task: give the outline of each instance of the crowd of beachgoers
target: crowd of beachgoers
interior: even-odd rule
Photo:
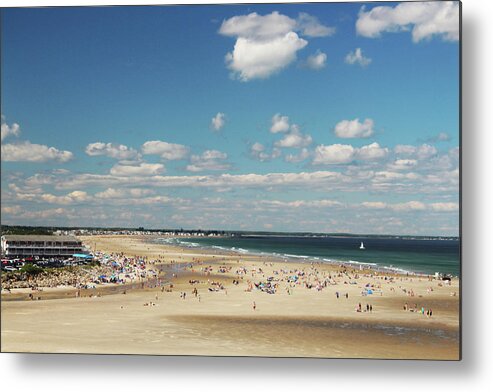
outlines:
[[[34,291],[41,291],[45,288],[70,287],[77,289],[86,289],[95,288],[99,285],[104,284],[120,284],[142,282],[157,276],[158,272],[150,266],[155,263],[155,260],[150,260],[146,257],[128,257],[121,253],[109,253],[95,252],[94,257],[95,263],[92,265],[65,267],[66,268],[46,268],[35,274],[31,274],[20,272],[2,273],[1,284],[2,282],[2,292],[9,292],[13,289],[30,289]]]
[[[383,296],[384,292],[393,293],[399,291],[412,299],[415,303],[411,306],[406,303],[403,307],[404,311],[413,312],[431,317],[433,313],[432,309],[416,305],[424,295],[415,293],[413,289],[408,287],[415,280],[424,280],[428,282],[427,293],[434,292],[433,286],[438,287],[451,286],[451,280],[445,281],[438,280],[433,276],[413,276],[384,274],[370,269],[362,272],[341,264],[334,269],[321,268],[321,263],[311,263],[302,268],[279,268],[275,268],[276,264],[269,262],[263,262],[263,267],[251,265],[242,265],[235,268],[231,265],[223,264],[198,267],[190,264],[187,268],[195,272],[200,271],[204,279],[191,279],[187,282],[192,286],[191,295],[187,298],[201,298],[196,285],[206,286],[209,292],[223,292],[227,295],[227,285],[219,279],[215,280],[208,277],[212,276],[227,275],[234,286],[245,285],[244,292],[260,291],[267,294],[280,294],[284,292],[289,295],[300,289],[311,290],[320,292],[330,287],[338,287],[334,294],[336,300],[349,299],[348,286],[354,286],[359,288],[358,297],[364,298],[365,305],[359,302],[354,310],[358,312],[373,312],[375,306],[370,300],[376,296]],[[188,294],[184,291],[180,293],[180,298],[186,299]],[[257,306],[254,301],[251,307],[255,310]],[[456,296],[457,292],[450,292],[450,296]]]

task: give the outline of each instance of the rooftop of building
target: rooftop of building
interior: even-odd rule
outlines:
[[[30,241],[34,242],[39,241],[65,242],[81,242],[77,237],[73,236],[68,236],[46,235],[3,235],[2,238],[7,241]]]

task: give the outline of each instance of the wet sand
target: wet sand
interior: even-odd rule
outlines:
[[[319,291],[295,286],[290,296],[283,288],[273,295],[255,290],[248,293],[246,280],[260,281],[282,269],[304,269],[309,273],[311,266],[305,263],[286,263],[260,257],[203,252],[149,243],[149,239],[116,236],[83,238],[90,245],[96,244],[96,249],[157,258],[166,266],[173,262],[190,264],[186,270],[175,269],[176,277],[167,276],[173,285],[173,292],[162,292],[160,288],[139,288],[104,296],[75,298],[66,290],[58,290],[60,298],[37,301],[5,301],[10,294],[2,294],[2,351],[200,355],[381,358],[442,359],[453,360],[459,358],[459,297],[450,294],[458,291],[458,281],[454,280],[451,286],[439,286],[439,282],[421,278],[396,277],[392,283],[383,280],[384,275],[360,278],[357,284],[344,284],[344,278],[338,279],[338,284]],[[263,273],[246,274],[237,286],[231,281],[238,276],[232,271],[244,265],[248,270],[262,268]],[[405,303],[433,309],[433,317],[402,310]],[[368,283],[381,285],[381,293],[361,297],[362,287]],[[328,265],[316,265],[317,272],[336,273],[339,267]],[[226,290],[210,292],[210,281],[221,282]],[[366,303],[372,304],[373,312],[354,312],[360,302],[365,310]],[[229,273],[217,273],[217,266],[233,267]],[[214,268],[208,276],[199,270],[209,265]],[[349,298],[336,298],[336,292],[348,294]],[[403,292],[403,288],[414,291],[414,298]],[[195,279],[200,282],[191,286],[189,279]],[[191,295],[195,286],[200,296]],[[186,299],[180,297],[181,292],[187,292]],[[155,306],[143,306],[152,302]]]

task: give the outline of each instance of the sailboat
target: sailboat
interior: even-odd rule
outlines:
[[[361,242],[359,249],[361,250],[365,250],[365,247],[363,242]]]

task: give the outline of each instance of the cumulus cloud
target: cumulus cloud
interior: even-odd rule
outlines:
[[[408,202],[398,203],[393,204],[379,201],[373,202],[363,202],[358,205],[363,208],[372,209],[388,209],[397,212],[427,211],[444,212],[453,212],[458,211],[459,207],[458,203],[451,202],[443,203],[439,202],[426,204],[422,202],[413,200]]]
[[[11,206],[3,206],[2,204],[1,209],[2,214],[16,215],[20,213],[22,210],[21,206],[17,205]]]
[[[73,158],[72,152],[59,150],[54,147],[49,147],[45,145],[35,144],[27,140],[19,142],[3,144],[1,146],[1,160],[11,162],[46,162],[51,160],[61,162],[67,162]],[[1,141],[11,136],[19,136],[21,131],[19,124],[15,123],[8,125],[4,120],[5,118],[2,114],[1,121]]]
[[[453,1],[438,1],[436,2],[409,2],[401,3],[394,7],[390,6],[377,6],[368,11],[364,6],[361,8],[356,25],[356,30],[359,35],[370,38],[380,37],[383,32],[394,32],[411,31],[413,42],[418,42],[424,39],[429,39],[434,36],[438,36],[447,41],[458,41],[459,37],[459,2]]]
[[[289,117],[287,116],[283,116],[278,113],[273,116],[271,120],[271,124],[270,133],[285,133],[282,139],[275,142],[273,146],[280,148],[300,148],[308,146],[312,143],[312,138],[310,135],[304,134],[300,131],[300,127],[296,124],[290,124]]]
[[[381,146],[375,142],[357,149],[357,158],[363,160],[372,160],[384,158],[389,152],[388,148],[379,147]]]
[[[92,198],[84,191],[73,191],[65,195],[56,195],[49,193],[44,193],[36,192],[32,193],[26,192],[18,188],[13,188],[16,192],[15,196],[17,200],[28,201],[32,201],[40,203],[59,204],[65,205],[85,202],[90,200]]]
[[[396,211],[422,211],[426,209],[427,207],[425,204],[419,201],[408,201],[410,202],[400,203],[390,205],[390,208]]]
[[[195,172],[199,172],[209,170],[226,170],[230,168],[230,164],[224,161],[227,159],[227,154],[216,150],[206,150],[200,155],[192,155],[190,162],[190,164],[185,168],[189,171]]]
[[[271,125],[270,132],[273,133],[283,133],[289,131],[290,127],[289,118],[288,116],[282,116],[281,114],[277,113],[272,117],[271,121]]]
[[[346,63],[352,65],[357,64],[363,67],[367,66],[371,63],[372,59],[364,56],[361,48],[356,48],[354,52],[350,52],[346,55],[345,60]]]
[[[228,68],[232,71],[232,75],[240,80],[245,82],[254,79],[264,79],[280,71],[291,63],[297,58],[296,53],[307,45],[307,41],[301,38],[295,32],[289,32],[286,35],[266,41],[258,41],[240,37],[236,41],[233,51],[228,53],[225,58]]]
[[[360,123],[359,118],[352,120],[343,120],[336,124],[334,131],[336,135],[341,138],[368,138],[374,134],[373,128],[374,124],[373,120],[368,118],[361,122]]]
[[[298,163],[303,161],[307,159],[311,156],[311,154],[307,148],[302,148],[298,154],[290,154],[286,155],[285,160],[286,162],[293,163]]]
[[[317,208],[324,207],[339,207],[344,205],[341,202],[333,200],[327,199],[320,200],[300,200],[290,201],[268,200],[263,200],[259,203],[270,207],[287,208],[300,208],[313,207]]]
[[[321,37],[330,36],[334,34],[336,30],[334,27],[324,26],[326,25],[321,24],[318,18],[306,13],[300,13],[297,19],[297,29],[299,29],[303,35],[310,37]]]
[[[299,131],[299,127],[291,126],[291,131],[284,135],[282,139],[275,142],[274,145],[281,148],[300,148],[308,146],[312,143],[312,136],[303,134]]]
[[[3,142],[4,139],[10,136],[16,136],[16,137],[20,135],[20,128],[19,124],[15,123],[11,124],[13,125],[8,125],[8,124],[2,121],[1,126],[1,141]]]
[[[92,156],[107,156],[115,159],[122,160],[134,159],[138,157],[138,152],[135,150],[124,145],[118,144],[97,142],[95,143],[87,144],[85,151],[87,155]]]
[[[394,147],[394,152],[399,155],[407,155],[407,156],[415,154],[415,153],[417,150],[417,148],[415,146],[411,145],[403,145],[399,144]]]
[[[318,37],[333,34],[333,29],[323,25],[314,17],[308,14],[303,13],[295,20],[274,10],[271,14],[261,15],[254,12],[247,15],[235,16],[224,21],[219,30],[219,34],[237,38],[233,51],[228,53],[225,58],[227,66],[232,72],[233,76],[244,82],[254,79],[261,79],[266,78],[280,71],[296,60],[297,52],[305,47],[309,43],[298,35],[299,33],[307,37]]]
[[[440,203],[432,203],[431,206],[432,210],[439,212],[454,212],[459,210],[459,205],[458,203],[450,202],[443,203],[439,202]]]
[[[350,145],[335,144],[331,145],[320,145],[315,148],[313,164],[317,165],[324,164],[345,164],[349,163],[353,161],[356,153],[356,149]]]
[[[407,145],[397,145],[393,148],[396,155],[403,156],[414,157],[420,160],[425,160],[433,157],[438,154],[438,150],[433,146],[425,143],[419,146]]]
[[[219,131],[224,127],[225,123],[225,114],[220,112],[219,112],[212,118],[211,123],[211,128],[215,131]]]
[[[103,191],[95,194],[95,197],[101,199],[119,199],[129,197],[138,198],[142,198],[142,197],[151,195],[156,192],[150,189],[134,188],[120,188],[116,189],[110,187]]]
[[[270,14],[264,15],[260,15],[254,12],[247,15],[235,16],[222,22],[219,33],[227,36],[236,37],[244,37],[252,39],[266,40],[280,36],[295,30],[296,25],[296,21],[275,11]]]
[[[64,163],[72,159],[74,155],[69,151],[63,151],[59,150],[54,147],[49,147],[45,145],[35,144],[28,141],[25,141],[13,144],[1,144],[1,161],[20,162],[46,162],[51,160]]]
[[[412,169],[416,167],[418,163],[416,159],[396,159],[394,162],[389,165],[390,169],[399,171],[402,170],[407,170]]]
[[[277,148],[273,148],[271,152],[268,152],[265,146],[258,142],[256,142],[250,146],[250,155],[256,159],[262,162],[268,161],[277,158],[281,155],[281,150]]]
[[[120,163],[118,163],[111,168],[110,173],[115,176],[129,177],[132,176],[152,176],[160,174],[164,171],[164,165],[160,164],[141,163],[137,165],[127,165]]]
[[[312,69],[315,70],[319,70],[325,67],[326,65],[327,55],[319,50],[317,50],[317,52],[307,58],[306,63],[305,63],[307,67]]]
[[[314,154],[314,159],[312,163],[315,165],[326,164],[348,164],[356,160],[369,161],[384,158],[389,152],[388,148],[382,147],[376,142],[359,148],[356,148],[350,145],[337,144],[329,145],[320,145],[316,147]]]
[[[387,203],[383,202],[378,202],[362,202],[361,205],[362,207],[370,209],[383,209],[387,208]]]
[[[181,160],[186,158],[189,154],[189,148],[186,146],[178,144],[170,143],[163,141],[156,140],[154,141],[148,141],[143,144],[141,150],[144,155],[159,155],[162,159],[169,160]]]
[[[449,141],[451,140],[451,136],[447,133],[445,132],[441,132],[431,137],[426,140],[428,142],[433,142],[431,143],[438,142],[444,142]]]

